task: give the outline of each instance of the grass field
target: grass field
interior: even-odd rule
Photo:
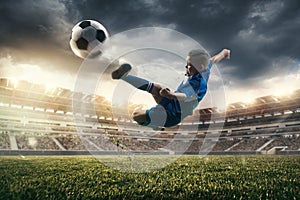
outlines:
[[[122,199],[300,199],[300,155],[294,156],[208,156],[201,158],[197,156],[183,156],[163,169],[151,171],[147,173],[124,173],[101,164],[98,160],[91,156],[67,156],[21,157],[0,157],[0,168],[1,172],[0,187],[0,199]],[[147,159],[150,164],[152,159]],[[159,157],[164,160],[164,156]]]

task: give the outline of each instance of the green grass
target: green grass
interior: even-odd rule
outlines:
[[[162,169],[158,170],[153,170],[147,173],[125,173],[104,165],[92,156],[78,156],[20,157],[0,157],[0,169],[1,173],[0,186],[0,199],[300,199],[300,155],[294,156],[209,156],[201,158],[197,156],[183,156],[174,162]],[[143,156],[144,168],[151,159],[145,159]],[[164,161],[166,156],[157,157]]]

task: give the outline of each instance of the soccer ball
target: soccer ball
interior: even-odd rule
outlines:
[[[73,27],[71,36],[70,41],[70,46],[75,55],[79,56],[79,57],[84,59],[87,58],[94,58],[102,54],[101,48],[106,40],[110,37],[105,27],[100,23],[96,21],[92,20],[85,20],[78,23]]]

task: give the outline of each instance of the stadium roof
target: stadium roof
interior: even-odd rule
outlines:
[[[45,85],[41,85],[27,82],[28,81],[18,81],[11,79],[2,78],[0,81],[0,95],[2,103],[13,104],[18,104],[24,106],[29,106],[35,108],[51,109],[56,111],[58,110],[66,112],[72,112],[72,107],[73,103],[76,104],[76,101],[80,101],[80,103],[92,103],[98,106],[108,106],[111,104],[103,97],[92,94],[75,93],[70,90],[57,87],[50,88]]]
[[[111,103],[101,96],[93,94],[85,94],[58,87],[47,87],[46,85],[36,84],[25,81],[18,81],[13,79],[1,78],[0,81],[0,102],[6,104],[12,105],[15,104],[23,106],[29,106],[35,108],[50,109],[56,111],[73,112],[73,106],[79,106],[86,107],[85,111],[89,114],[95,114],[95,110],[98,116],[112,116],[111,107]],[[300,88],[287,96],[276,96],[272,95],[256,98],[252,103],[236,102],[228,105],[226,109],[226,118],[231,118],[255,115],[259,114],[261,115],[267,113],[271,114],[277,112],[283,112],[287,110],[293,111],[300,108]],[[213,119],[224,119],[224,111],[220,112],[217,108],[205,108],[194,112],[195,116],[199,119],[199,115],[201,116],[201,120],[205,121],[210,120],[213,115]],[[128,113],[126,108],[123,112],[120,108],[121,115]],[[134,105],[129,105],[129,109],[133,109]]]

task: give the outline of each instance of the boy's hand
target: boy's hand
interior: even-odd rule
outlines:
[[[169,88],[164,88],[159,91],[161,92],[159,92],[162,97],[170,98],[171,94],[171,92]]]
[[[224,57],[224,58],[229,59],[230,59],[230,50],[228,49],[224,49],[223,48],[222,53]]]

